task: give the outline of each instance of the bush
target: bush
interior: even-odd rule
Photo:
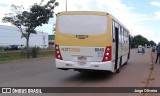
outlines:
[[[37,58],[37,57],[39,53],[40,48],[38,47],[32,47],[31,50],[31,54],[32,58]]]
[[[0,50],[3,50],[5,48],[1,46],[0,45]]]
[[[22,49],[21,51],[21,55],[22,57],[26,57],[27,55],[26,49]]]

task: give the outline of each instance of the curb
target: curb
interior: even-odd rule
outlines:
[[[154,64],[155,56],[154,57],[155,54],[156,53],[151,51],[151,64],[150,62],[151,65],[149,74],[149,78],[147,80],[147,86],[145,87],[151,87],[151,86],[154,81],[155,80],[152,80],[155,70],[155,64],[154,66],[155,62]],[[144,95],[142,96],[153,96],[153,94],[151,93],[144,93]],[[153,93],[155,94],[157,93]],[[154,95],[154,96],[155,96],[156,95]]]

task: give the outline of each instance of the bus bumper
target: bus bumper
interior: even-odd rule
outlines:
[[[113,62],[109,61],[105,62],[84,62],[86,63],[79,62],[69,61],[65,61],[57,59],[55,59],[56,68],[61,69],[85,69],[94,70],[98,70],[109,71],[114,72],[114,66]]]

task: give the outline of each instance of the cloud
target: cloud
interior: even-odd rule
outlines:
[[[136,9],[132,6],[128,6],[123,3],[122,0],[82,0],[77,2],[77,0],[68,0],[68,10],[71,11],[100,11],[107,12],[113,15],[114,16],[119,20],[126,26],[127,26],[129,30],[132,29],[132,30],[134,34],[134,35],[139,34],[144,34],[144,33],[146,30],[143,31],[143,29],[146,29],[142,26],[146,21],[150,20],[150,17],[146,16],[148,15],[143,14],[139,14],[134,12],[134,9]],[[61,9],[61,10],[65,11],[65,2],[63,2],[62,5],[63,5],[63,9]],[[139,30],[136,29],[136,32],[134,28],[138,28]],[[60,8],[61,5],[58,7]],[[139,28],[139,27],[143,27],[141,28]],[[58,0],[60,1],[62,0],[60,0]],[[61,4],[61,2],[59,3]],[[66,0],[63,0],[64,1]]]
[[[153,29],[149,27],[145,26],[148,24],[148,21],[151,21],[151,16],[144,14],[135,12],[136,8],[136,7],[128,5],[125,5],[123,1],[122,3],[122,0],[84,0],[88,2],[76,2],[76,0],[67,0],[71,2],[72,2],[69,7],[68,9],[72,11],[82,10],[89,11],[99,11],[108,12],[114,16],[120,21],[131,31],[132,35],[138,35],[138,34],[142,35],[150,40],[157,40],[159,39],[155,38],[156,36],[156,35]],[[155,13],[157,14],[157,18],[160,17],[159,13]]]
[[[154,12],[155,16],[154,19],[156,20],[160,20],[160,11],[156,11],[158,12]]]
[[[15,0],[17,1],[13,0],[1,0],[0,3],[0,10],[1,14],[0,15],[0,19],[3,19],[1,18],[5,16],[5,14],[12,12],[11,11],[11,5],[13,4],[17,6],[23,5],[24,8],[27,9],[32,5],[35,3],[38,3],[42,0],[29,0],[24,2],[23,0]],[[0,20],[0,21],[1,21],[1,20]]]
[[[137,10],[135,6],[134,8],[134,5],[126,5],[123,0],[67,0],[67,10],[70,11],[100,11],[107,12],[111,14],[117,18],[120,21],[130,30],[132,30],[132,35],[135,35],[140,34],[150,39],[159,40],[155,38],[153,37],[156,36],[154,32],[151,28],[147,27],[146,26],[150,20],[151,17],[147,14],[137,13],[136,10]],[[10,9],[10,7],[7,8],[6,5],[9,6],[14,3],[16,5],[24,5],[25,8],[30,8],[28,7],[34,4],[32,3],[38,3],[42,0],[30,0],[26,1],[22,0],[1,0],[5,6],[1,6],[2,3],[0,3],[0,12],[1,10],[0,19],[2,16],[2,14],[8,13]],[[48,25],[45,24],[43,27],[38,27],[37,30],[41,30],[52,34],[53,23],[55,23],[55,18],[50,20]],[[59,2],[59,6],[55,8],[55,13],[61,12],[62,11],[66,11],[66,0],[56,0]],[[160,2],[151,2],[151,5],[156,6],[160,6]],[[160,20],[160,12],[155,12],[156,16],[155,19],[156,19]],[[45,0],[46,3],[47,0]]]
[[[43,24],[43,26],[40,26],[36,28],[37,31],[46,32],[49,34],[53,34],[53,24]]]
[[[154,1],[150,3],[151,5],[156,6],[160,6],[160,2],[156,2]]]
[[[160,20],[160,11],[158,11],[154,12],[155,16],[154,15],[154,20]],[[156,1],[150,3],[151,5],[160,7],[160,2],[154,2]]]
[[[27,9],[35,3],[40,3],[41,0],[32,0],[24,1],[27,3],[23,3],[25,2],[22,0],[16,0],[16,3],[15,0],[1,0],[0,5],[0,13],[1,11],[0,17],[0,21],[1,21],[0,25],[12,25],[9,23],[2,23],[2,19],[5,15],[5,14],[13,12],[11,10],[11,5],[13,4],[17,6],[23,5],[24,8]],[[41,26],[37,28],[35,28],[39,31],[43,31],[47,32],[51,34],[52,32],[54,22],[55,24],[55,19],[49,19],[51,20],[47,23],[49,24],[44,24],[43,27]],[[48,0],[45,0],[46,3]]]
[[[148,37],[146,38],[149,38],[147,34],[146,36],[146,31],[149,34],[153,34],[153,32],[147,30],[151,30],[148,28],[146,29],[144,25],[144,23],[150,19],[147,15],[143,14],[139,14],[134,12],[134,9],[137,9],[132,6],[128,6],[123,3],[122,0],[77,0],[67,0],[67,10],[70,11],[100,11],[107,12],[111,14],[117,18],[119,20],[130,30],[132,29],[132,35],[142,34],[143,35]],[[66,11],[66,0],[56,0],[59,2],[59,6],[55,8],[55,13],[61,12],[62,11]],[[49,33],[52,33],[53,24],[51,23],[54,23],[55,19],[51,19],[49,23],[49,25],[46,25],[42,27],[36,28],[39,30],[48,30]],[[23,2],[21,0],[19,1]],[[39,0],[34,0],[37,1]]]

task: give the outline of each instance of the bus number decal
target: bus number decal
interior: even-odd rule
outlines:
[[[65,51],[74,52],[80,52],[80,48],[61,48],[61,50]]]
[[[95,48],[95,52],[104,52],[104,48]]]
[[[69,48],[61,48],[61,50],[65,51],[69,51]]]
[[[97,57],[103,57],[104,49],[105,48],[95,48],[95,52],[97,52]]]
[[[97,53],[98,58],[99,57],[103,57],[103,51],[102,53],[101,51]]]

